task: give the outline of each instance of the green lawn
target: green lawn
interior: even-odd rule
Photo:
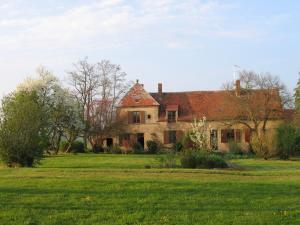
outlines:
[[[239,170],[205,170],[159,169],[159,156],[139,155],[100,155],[86,154],[51,157],[47,158],[36,168],[22,168],[16,169],[0,168],[0,225],[45,224],[111,224],[115,225],[134,224],[176,224],[180,225],[201,224],[207,225],[228,224],[263,224],[270,225],[300,224],[300,161],[267,161],[251,159],[233,160],[231,162],[238,165]],[[145,165],[151,165],[154,169],[145,169]]]

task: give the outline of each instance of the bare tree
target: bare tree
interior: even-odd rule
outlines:
[[[92,134],[90,137],[90,142],[95,146],[102,146],[102,142],[104,137],[108,135],[114,135],[120,132],[122,125],[116,119],[116,111],[117,105],[123,96],[129,88],[129,84],[126,80],[126,73],[122,71],[120,66],[112,63],[107,60],[103,60],[95,65],[96,71],[99,81],[99,98],[93,102],[89,111],[91,119],[92,126]]]
[[[270,120],[275,119],[282,118],[284,108],[290,101],[290,96],[287,91],[285,85],[280,80],[278,76],[274,76],[268,73],[266,74],[260,74],[250,71],[242,71],[240,73],[238,82],[234,86],[234,83],[230,83],[224,86],[228,91],[228,104],[233,104],[235,108],[234,111],[234,118],[231,122],[231,124],[237,123],[242,124],[248,127],[253,137],[256,137],[258,145],[258,151],[262,154],[264,158],[268,158],[270,155],[270,150],[264,144],[264,140],[266,135],[267,125]]]
[[[102,146],[103,137],[110,135],[114,135],[120,130],[121,124],[116,121],[116,107],[121,98],[128,89],[129,85],[126,80],[126,73],[122,72],[121,67],[118,65],[112,64],[108,59],[95,64],[89,64],[86,59],[75,64],[75,70],[69,73],[70,75],[71,86],[73,87],[73,92],[76,99],[81,110],[82,120],[84,121],[85,127],[83,130],[83,135],[85,147],[87,147],[87,140],[91,143],[93,147],[98,146]]]
[[[89,136],[90,126],[90,111],[92,107],[93,102],[98,93],[99,81],[99,77],[95,70],[95,65],[88,63],[87,58],[83,59],[85,60],[80,60],[78,63],[74,64],[74,71],[69,72],[70,78],[70,83],[73,89],[73,93],[78,103],[78,107],[81,108],[80,112],[82,119],[84,123],[83,135],[84,145],[87,149],[87,141]]]

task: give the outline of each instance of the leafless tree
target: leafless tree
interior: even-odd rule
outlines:
[[[129,84],[126,80],[126,73],[122,71],[120,66],[112,63],[107,60],[103,60],[96,64],[95,67],[96,73],[99,79],[99,98],[93,102],[90,112],[91,121],[92,125],[92,134],[90,137],[90,142],[95,146],[102,146],[102,142],[104,137],[108,135],[114,135],[121,131],[121,124],[116,119],[116,111],[117,105],[123,96],[129,88]]]
[[[95,64],[89,64],[86,59],[75,64],[75,70],[69,73],[74,95],[78,102],[79,106],[81,109],[82,118],[85,124],[85,128],[83,131],[83,135],[85,147],[87,147],[87,140],[91,143],[93,147],[98,146],[102,146],[102,141],[105,136],[113,135],[120,130],[121,124],[116,121],[116,107],[121,98],[128,89],[130,84],[126,80],[126,73],[122,71],[120,66],[113,64],[107,60],[103,60]]]
[[[87,58],[83,59],[85,60],[80,60],[78,63],[74,64],[74,71],[69,72],[70,78],[70,84],[72,87],[74,96],[78,103],[78,107],[81,108],[80,112],[82,120],[85,125],[83,131],[83,135],[84,145],[87,149],[87,141],[89,136],[90,122],[90,117],[89,119],[90,113],[94,99],[97,95],[99,90],[98,90],[100,82],[99,77],[95,70],[95,66],[88,63]]]
[[[237,123],[242,124],[249,128],[252,136],[256,137],[259,143],[259,150],[265,159],[270,155],[270,149],[266,148],[263,143],[266,133],[267,125],[270,120],[275,119],[282,118],[284,108],[289,104],[291,99],[284,84],[280,80],[278,76],[274,76],[268,73],[264,74],[259,74],[252,71],[240,71],[239,78],[240,83],[234,84],[234,82],[225,85],[226,90],[228,90],[227,104],[234,104],[234,118],[231,122],[232,124]]]

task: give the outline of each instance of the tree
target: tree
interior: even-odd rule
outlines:
[[[279,155],[280,159],[289,159],[290,156],[296,153],[297,150],[300,146],[297,145],[299,145],[298,140],[300,136],[299,132],[294,125],[290,124],[281,124],[277,129],[276,138],[277,144],[277,148]]]
[[[42,158],[44,149],[46,148],[47,141],[43,135],[44,126],[43,122],[44,113],[41,105],[39,104],[36,92],[20,91],[5,97],[2,102],[2,112],[0,126],[0,154],[2,161],[6,163],[9,166],[32,166]]]
[[[236,123],[245,125],[250,131],[253,138],[251,144],[254,151],[261,155],[266,159],[272,155],[272,151],[266,140],[270,138],[266,131],[268,123],[271,119],[282,117],[282,114],[285,106],[289,105],[291,99],[284,84],[280,81],[279,77],[268,74],[260,74],[250,71],[242,71],[239,76],[239,80],[234,89],[234,83],[227,84],[225,87],[228,92],[227,98],[228,108],[229,104],[235,106],[233,113],[234,118],[230,123],[231,125]]]
[[[94,101],[89,111],[90,115],[89,115],[91,123],[91,132],[90,141],[93,146],[102,146],[103,138],[107,135],[115,135],[121,131],[122,127],[122,123],[116,120],[116,116],[117,106],[119,102],[123,96],[127,91],[129,87],[129,83],[126,80],[126,73],[122,71],[120,66],[112,63],[107,60],[103,60],[95,65],[95,70],[97,75],[99,79],[99,92],[98,99]]]
[[[36,78],[29,77],[22,83],[18,86],[17,91],[26,91],[30,92],[32,91],[37,92],[38,100],[43,110],[45,117],[41,119],[44,125],[43,135],[48,137],[48,152],[53,152],[57,155],[59,148],[62,137],[67,137],[70,145],[75,141],[79,134],[73,130],[71,133],[71,129],[77,129],[82,126],[79,116],[78,106],[75,105],[75,101],[67,89],[63,88],[58,78],[45,68],[40,66],[37,70],[38,77]]]
[[[95,72],[95,65],[88,63],[87,58],[83,59],[85,60],[80,60],[78,63],[74,64],[75,69],[69,73],[70,77],[70,84],[73,90],[73,94],[77,101],[80,112],[81,118],[84,124],[84,128],[82,130],[85,150],[87,147],[87,141],[89,136],[90,130],[90,116],[93,102],[99,91],[99,76]]]
[[[295,103],[296,115],[295,122],[298,128],[299,127],[300,129],[300,76],[299,78],[297,84],[297,86],[295,90],[294,99],[295,97]],[[298,74],[300,75],[300,73]]]
[[[119,101],[123,95],[128,89],[129,85],[126,81],[126,73],[122,72],[121,67],[118,65],[113,64],[107,60],[103,60],[95,64],[89,64],[86,59],[75,64],[75,70],[69,73],[73,93],[76,98],[81,110],[82,121],[84,122],[85,126],[82,132],[86,148],[88,140],[91,143],[93,147],[102,146],[102,141],[105,135],[111,134],[112,135],[116,133],[120,130],[121,124],[116,119],[116,108]]]
[[[188,134],[190,139],[193,143],[196,148],[196,149],[209,151],[209,146],[207,141],[208,139],[208,134],[209,128],[206,121],[206,117],[203,117],[202,119],[198,121],[195,119],[193,124],[192,124],[190,132]]]

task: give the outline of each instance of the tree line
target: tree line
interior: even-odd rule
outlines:
[[[58,154],[62,142],[65,141],[64,151],[69,153],[76,141],[81,138],[84,150],[88,148],[88,142],[93,150],[101,148],[103,141],[107,136],[116,136],[122,132],[123,128],[122,120],[117,120],[117,104],[128,90],[131,84],[126,74],[119,65],[114,64],[107,60],[91,63],[86,58],[79,61],[73,65],[73,70],[69,71],[67,82],[62,82],[50,71],[43,67],[39,67],[36,72],[37,77],[30,77],[25,80],[13,91],[2,99],[0,119],[0,158],[7,166],[31,166],[39,162],[45,153],[52,154]],[[258,156],[268,159],[276,154],[285,159],[294,154],[300,147],[300,77],[293,97],[290,95],[285,86],[278,77],[270,74],[259,74],[252,71],[240,71],[239,83],[231,82],[223,85],[227,93],[227,107],[232,110],[233,119],[224,123],[229,127],[237,124],[241,124],[248,128],[251,137],[250,144],[250,150]],[[292,119],[284,121],[276,130],[276,138],[271,138],[267,131],[268,124],[275,118],[283,118],[286,109],[294,109]],[[209,141],[205,137],[201,142]],[[234,104],[234,109],[230,106]],[[199,131],[195,137],[199,136]],[[174,146],[179,146],[177,142]]]
[[[73,70],[68,73],[68,82],[64,84],[50,71],[43,67],[39,67],[36,72],[38,78],[30,77],[20,84],[16,89],[3,98],[2,102],[0,122],[0,155],[2,160],[9,166],[31,166],[40,160],[45,152],[52,154],[57,154],[62,140],[67,140],[66,152],[70,151],[72,145],[78,138],[82,138],[85,150],[87,147],[87,142],[91,143],[91,148],[96,148],[102,145],[102,140],[107,133],[113,134],[121,129],[121,124],[116,123],[116,108],[119,101],[124,94],[128,90],[130,83],[126,78],[126,74],[119,65],[114,64],[107,60],[103,60],[96,63],[90,63],[86,58],[74,64]]]

